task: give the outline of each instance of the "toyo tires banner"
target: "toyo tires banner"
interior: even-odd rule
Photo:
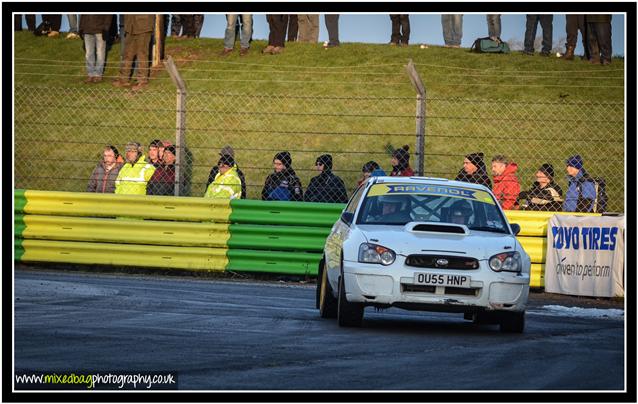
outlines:
[[[547,234],[547,252],[545,270],[545,290],[548,292],[573,295],[605,297],[617,297],[624,296],[624,238],[625,220],[624,216],[616,217],[603,217],[555,215],[549,219]]]

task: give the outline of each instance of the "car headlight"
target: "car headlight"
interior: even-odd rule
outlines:
[[[509,252],[493,255],[489,260],[489,265],[492,270],[498,272],[504,271],[511,272],[520,272],[522,267],[521,260],[521,256],[519,252]]]
[[[359,252],[359,257],[358,261],[364,263],[372,263],[386,265],[391,265],[395,261],[396,255],[394,251],[385,247],[379,245],[368,243],[364,243],[360,245]]]

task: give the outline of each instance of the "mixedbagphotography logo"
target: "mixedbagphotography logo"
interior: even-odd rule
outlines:
[[[15,390],[178,390],[178,376],[177,372],[78,372],[50,371],[46,372],[26,370],[27,371],[15,371]]]

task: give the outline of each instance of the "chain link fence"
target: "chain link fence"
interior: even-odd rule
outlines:
[[[356,188],[364,163],[375,160],[388,174],[391,170],[391,151],[404,145],[409,145],[412,167],[417,171],[417,116],[414,96],[342,96],[320,95],[302,91],[274,93],[191,91],[186,94],[182,170],[186,184],[180,195],[204,196],[211,168],[217,165],[220,149],[229,144],[234,150],[236,163],[245,175],[247,199],[261,199],[267,175],[273,173],[273,159],[281,150],[290,152],[294,169],[305,193],[312,178],[319,174],[314,164],[320,155],[331,154],[334,173],[342,179],[349,197]],[[425,175],[454,179],[463,165],[464,155],[482,151],[489,174],[492,155],[504,154],[517,164],[521,191],[532,187],[535,172],[542,163],[554,165],[558,185],[566,192],[565,158],[580,153],[589,174],[605,178],[609,197],[607,211],[624,212],[624,104],[611,102],[543,102],[449,98],[428,98],[425,106],[424,161]],[[123,153],[126,142],[137,141],[146,148],[154,138],[176,143],[176,91],[149,89],[143,93],[96,87],[70,88],[52,86],[35,86],[21,83],[14,88],[14,176],[16,188],[70,191],[86,191],[88,180],[106,144],[114,145]],[[323,188],[322,192],[336,192],[331,188]]]

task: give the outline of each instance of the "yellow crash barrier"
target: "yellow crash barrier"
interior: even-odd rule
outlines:
[[[33,240],[21,240],[21,247],[24,251],[20,261],[27,262],[50,262],[80,264],[90,264],[144,267],[176,268],[200,271],[224,271],[228,263],[227,254],[227,249],[190,247],[156,246],[124,244],[96,243],[59,241]]]
[[[225,248],[230,237],[229,224],[217,223],[196,223],[168,221],[131,220],[107,218],[85,218],[62,216],[24,215],[23,219],[26,226],[21,236],[25,239],[60,240],[75,241],[162,245],[212,247]]]
[[[547,239],[539,237],[517,237],[517,239],[521,244],[526,252],[530,257],[532,263],[544,263],[547,249]]]
[[[195,221],[209,221],[219,223],[228,223],[231,210],[229,200],[192,197],[129,195],[90,193],[38,191],[28,190],[24,192],[26,202],[24,209],[24,214],[76,216],[123,217],[150,218],[164,220]]]
[[[530,283],[530,287],[537,288],[544,287],[544,274],[545,264],[541,264],[531,263]]]
[[[554,215],[566,215],[589,216],[602,216],[598,213],[586,213],[564,212],[543,212],[531,211],[507,210],[505,212],[507,218],[510,223],[516,223],[520,225],[521,230],[517,237],[526,236],[546,237],[547,233],[547,225],[550,218]]]

